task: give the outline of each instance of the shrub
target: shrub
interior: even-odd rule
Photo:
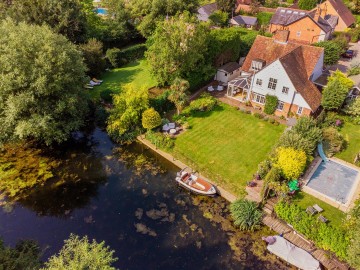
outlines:
[[[309,156],[311,156],[316,146],[313,142],[308,139],[304,138],[301,135],[291,130],[290,131],[286,131],[280,138],[276,146],[279,147],[291,147],[297,150],[303,150]]]
[[[234,221],[234,225],[239,227],[241,231],[242,230],[249,230],[253,231],[259,228],[261,223],[262,213],[258,208],[255,202],[250,201],[245,199],[241,199],[234,202],[230,205],[230,209],[231,215]]]
[[[92,38],[93,39],[89,39],[87,43],[79,45],[79,47],[83,54],[85,65],[86,63],[87,69],[88,67],[87,73],[90,77],[99,76],[105,69],[106,65],[106,61],[103,56],[103,46],[102,42]]]
[[[80,239],[78,236],[71,234],[69,239],[65,240],[65,244],[58,254],[51,257],[48,262],[45,263],[45,268],[41,269],[44,270],[69,269],[98,269],[111,270],[116,269],[110,265],[118,259],[113,257],[114,251],[107,246],[105,246],[105,242],[97,243],[94,239],[91,243],[86,236]]]
[[[161,94],[154,98],[150,98],[149,101],[150,107],[152,107],[157,111],[160,113],[163,113],[173,109],[174,108],[174,104],[168,99],[170,92],[168,89]]]
[[[278,98],[276,96],[270,95],[266,95],[265,105],[264,110],[265,113],[270,115],[274,113],[276,109],[278,102]]]
[[[112,67],[116,68],[121,66],[121,60],[120,56],[121,50],[117,48],[111,48],[106,51],[106,57],[108,61],[109,61],[112,66]]]
[[[279,126],[281,124],[277,121],[276,120],[273,124],[276,126]]]
[[[307,160],[306,153],[302,150],[297,150],[293,148],[289,147],[285,148],[286,147],[280,147],[276,149],[276,155],[277,153],[275,165],[279,168],[281,168],[280,169],[282,173],[285,178],[290,180],[291,179],[297,178],[301,175],[305,168]]]
[[[198,99],[191,101],[190,105],[183,111],[183,114],[188,115],[196,111],[209,111],[213,110],[213,109],[217,103],[217,102],[216,98],[213,97],[207,93],[203,93]]]
[[[351,100],[349,104],[347,105],[346,106],[344,110],[345,113],[350,115],[353,116],[360,116],[360,98],[356,98],[356,99]]]
[[[307,214],[303,209],[298,206],[294,204],[289,204],[284,202],[280,202],[274,206],[275,211],[278,217],[282,219],[293,226],[295,230],[296,230],[315,242],[318,247],[334,252],[339,258],[343,259],[347,259],[347,252],[350,244],[349,237],[343,229],[339,228],[332,227],[331,225],[325,224],[318,221],[313,217]]]
[[[269,183],[270,182],[279,182],[281,179],[281,173],[280,169],[276,167],[272,167],[266,175],[265,179],[264,180]]]
[[[262,115],[260,113],[256,112],[253,114],[256,118],[260,118]]]
[[[317,123],[315,122],[317,121],[312,118],[308,117],[302,117],[298,119],[296,124],[295,125],[292,129],[292,131],[300,135],[301,137],[306,139],[312,142],[315,149],[315,145],[320,141],[321,141],[322,137],[321,129],[317,127]]]
[[[266,175],[267,175],[271,168],[271,161],[267,159],[259,163],[258,167],[258,171],[257,172],[263,180]]]
[[[267,25],[269,24],[273,14],[268,12],[260,12],[256,15],[258,22],[258,24],[261,25]]]
[[[153,108],[149,108],[142,113],[142,126],[147,129],[153,129],[161,125],[161,117],[157,111]]]
[[[267,116],[265,116],[264,115],[263,120],[267,122],[268,120],[269,122],[269,117]]]
[[[344,50],[341,46],[341,45],[333,41],[328,41],[330,40],[326,41],[322,41],[314,44],[314,46],[323,47],[324,49],[324,64],[327,65],[331,65],[336,64]]]
[[[149,130],[146,134],[146,138],[153,144],[157,147],[159,148],[166,149],[172,149],[174,146],[174,141],[169,135],[156,132]]]
[[[275,122],[275,119],[271,118],[269,118],[269,122],[272,124],[276,123]]]
[[[333,127],[323,128],[324,147],[324,151],[325,151],[327,155],[331,156],[339,152],[343,149],[344,143],[344,139],[337,129]]]
[[[101,92],[100,93],[100,97],[104,102],[108,103],[112,103],[113,99],[112,97],[114,93],[113,92],[112,90],[108,89],[105,90]]]

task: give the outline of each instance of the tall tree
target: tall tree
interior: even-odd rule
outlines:
[[[105,246],[105,241],[98,243],[94,240],[90,243],[87,237],[79,238],[79,236],[71,234],[69,239],[65,240],[65,244],[60,251],[58,255],[55,255],[50,258],[48,262],[45,263],[45,268],[41,269],[44,270],[74,269],[95,269],[110,270],[114,270],[117,268],[111,267],[112,263],[118,259],[114,257],[114,252],[109,246]]]
[[[189,99],[188,93],[187,92],[189,88],[189,82],[180,78],[176,78],[171,86],[170,95],[169,93],[168,99],[172,102],[173,102],[177,110],[178,116],[180,113],[187,103]]]
[[[117,95],[114,95],[113,99],[114,107],[111,111],[108,119],[108,123],[107,130],[112,137],[116,140],[120,142],[124,142],[132,139],[138,135],[141,124],[142,114],[149,106],[148,89],[144,88],[136,89],[132,84],[125,86],[124,92]]]
[[[72,131],[77,130],[83,123],[84,116],[87,110],[87,98],[83,88],[85,81],[85,72],[86,68],[83,62],[82,57],[76,46],[72,44],[64,37],[54,33],[46,26],[38,26],[21,23],[17,25],[9,19],[0,23],[0,120],[0,143],[15,139],[33,139],[50,144],[54,142],[61,142],[67,139]]]
[[[165,21],[159,23],[153,36],[148,41],[148,49],[146,56],[150,64],[152,73],[156,78],[159,84],[162,85],[170,84],[176,77],[188,78],[189,74],[196,71],[197,72],[204,67],[204,54],[207,49],[207,45],[208,29],[203,25],[195,23],[194,17],[193,19],[188,12]]]
[[[231,13],[235,8],[235,6],[236,0],[216,0],[217,8],[222,11],[224,12]]]
[[[106,62],[103,53],[103,43],[95,39],[90,39],[87,43],[83,44],[80,45],[80,48],[83,53],[84,57],[85,63],[86,64],[88,69],[87,74],[91,77],[98,76],[104,71],[106,64]]]
[[[340,58],[341,54],[343,53],[343,49],[340,44],[334,41],[330,40],[326,41],[323,41],[313,44],[315,46],[324,48],[324,64],[327,65],[332,65],[337,63]]]
[[[152,34],[155,29],[157,23],[170,16],[170,17],[182,12],[186,11],[195,14],[199,5],[199,0],[165,0],[132,0],[127,3],[126,7],[129,9],[131,17],[136,20],[137,28],[141,33],[144,37],[148,37]],[[119,1],[117,0],[110,0],[113,1]]]
[[[20,1],[14,1],[13,4],[8,7],[7,14],[9,16],[14,20],[18,22],[25,22],[31,24],[41,25],[45,23],[49,25],[56,32],[64,35],[73,42],[82,42],[85,40],[86,24],[86,19],[83,7],[79,0],[64,0],[60,1],[46,0],[22,0]]]

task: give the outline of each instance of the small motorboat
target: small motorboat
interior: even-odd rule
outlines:
[[[216,189],[212,184],[205,180],[199,177],[192,173],[186,172],[186,168],[178,172],[175,180],[179,183],[179,185],[197,194],[202,195],[212,196],[216,194]]]

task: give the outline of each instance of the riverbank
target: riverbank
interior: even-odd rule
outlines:
[[[308,252],[322,264],[326,269],[333,270],[344,270],[349,269],[348,265],[341,262],[333,256],[330,252],[320,249],[316,248],[313,243],[302,236],[295,231],[291,226],[287,224],[283,221],[276,218],[272,216],[274,203],[268,202],[264,209],[265,210],[270,210],[270,214],[264,211],[263,221],[262,219],[263,224],[270,228],[272,230],[279,234],[283,234],[284,238],[291,242],[298,247],[302,248]],[[144,136],[138,136],[138,141],[170,162],[181,169],[188,167],[190,167],[170,154],[159,149],[149,141]],[[211,180],[205,177],[200,174],[200,176],[216,186],[219,195],[225,199],[230,202],[234,202],[237,198],[235,195],[221,187]],[[253,198],[252,190],[247,188],[246,190],[248,194],[247,198],[251,200]]]
[[[183,169],[190,166],[187,165],[170,154],[159,149],[149,141],[143,136],[138,136],[137,139],[146,146],[150,149],[154,151],[181,169]],[[237,198],[236,196],[222,187],[215,183],[211,180],[200,174],[200,177],[208,181],[214,185],[216,186],[219,195],[221,196],[225,199],[230,202],[234,202]]]

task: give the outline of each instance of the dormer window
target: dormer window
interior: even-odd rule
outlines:
[[[265,65],[265,61],[264,61],[260,59],[254,59],[253,61],[252,59],[251,66],[250,70],[254,71],[258,71],[262,69]]]

